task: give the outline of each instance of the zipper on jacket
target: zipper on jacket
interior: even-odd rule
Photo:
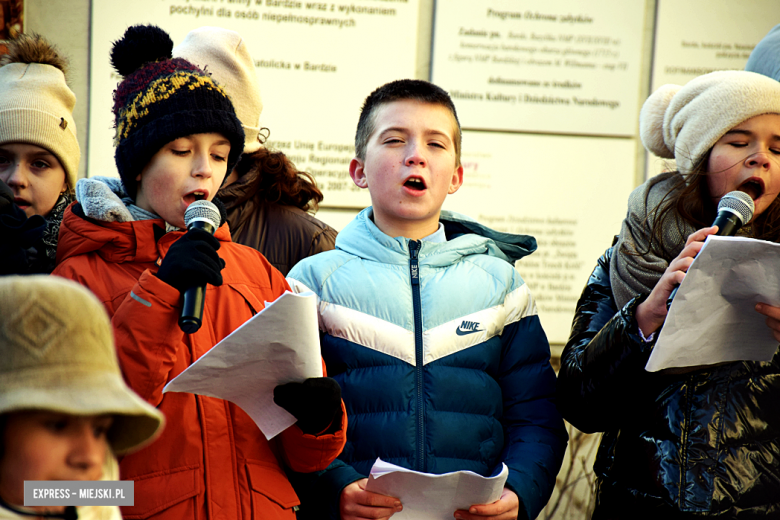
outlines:
[[[693,407],[692,401],[693,399],[693,392],[692,388],[694,385],[693,378],[689,376],[685,382],[685,405],[684,416],[680,438],[680,473],[678,493],[679,493],[678,505],[682,511],[687,511],[687,504],[686,487],[688,475],[690,431],[692,421]]]
[[[425,437],[425,426],[423,390],[423,343],[422,312],[421,308],[418,254],[421,247],[421,241],[410,240],[409,244],[410,256],[410,273],[413,303],[415,342],[416,370],[417,426],[417,439],[418,455],[415,470],[422,471],[426,470],[424,441]]]

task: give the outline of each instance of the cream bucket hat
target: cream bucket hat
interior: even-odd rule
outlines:
[[[122,377],[114,346],[112,327],[103,305],[83,286],[56,276],[10,276],[0,278],[0,414],[24,410],[48,410],[75,415],[113,415],[114,421],[108,433],[108,440],[115,453],[120,454],[149,443],[160,433],[164,420],[162,413],[144,401],[127,386]]]

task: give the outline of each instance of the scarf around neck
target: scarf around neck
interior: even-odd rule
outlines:
[[[676,211],[671,210],[663,228],[662,241],[652,240],[652,232],[658,216],[658,210],[668,199],[667,195],[680,184],[679,172],[661,173],[650,179],[633,191],[629,197],[627,215],[623,222],[621,231],[615,247],[610,268],[610,280],[614,298],[619,309],[637,296],[650,293],[673,259],[682,251],[688,236],[696,230],[693,226],[681,218]]]

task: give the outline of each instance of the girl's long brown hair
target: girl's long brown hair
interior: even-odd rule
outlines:
[[[239,178],[250,172],[258,172],[257,176],[243,197],[236,202],[239,204],[256,197],[271,203],[294,206],[306,211],[315,212],[323,199],[323,195],[312,176],[306,172],[299,171],[282,151],[271,151],[262,146],[258,151],[242,156],[236,168]]]
[[[645,254],[650,251],[653,243],[663,244],[664,228],[668,225],[675,225],[675,219],[680,218],[698,229],[711,226],[717,215],[717,206],[712,200],[706,181],[707,171],[711,148],[695,163],[691,173],[685,176],[677,172],[680,181],[670,190],[656,209],[654,214],[655,218],[647,251],[638,254]],[[777,197],[765,211],[751,222],[748,237],[775,242],[780,242],[780,197]]]

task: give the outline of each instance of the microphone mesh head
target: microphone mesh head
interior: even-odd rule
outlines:
[[[718,205],[718,210],[727,209],[738,215],[741,218],[743,226],[752,219],[755,208],[754,202],[748,194],[740,191],[732,191],[722,197]]]
[[[218,208],[211,202],[207,200],[199,200],[190,204],[186,210],[184,215],[185,227],[189,228],[190,224],[197,221],[205,221],[212,225],[215,229],[218,228],[221,220],[221,216]]]

